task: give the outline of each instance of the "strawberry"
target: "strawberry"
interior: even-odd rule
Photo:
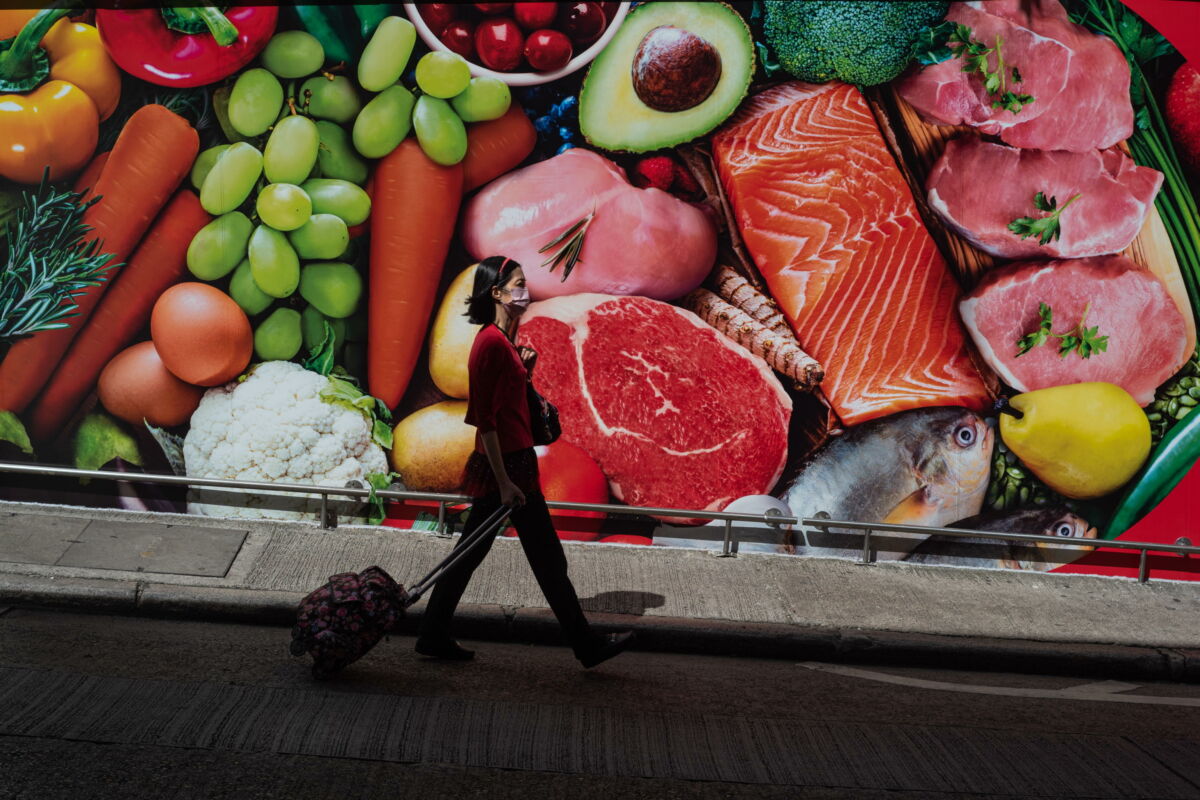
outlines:
[[[652,156],[640,160],[635,167],[634,183],[641,188],[657,188],[664,191],[669,190],[675,179],[676,173],[676,165],[668,156]]]
[[[1190,62],[1181,66],[1176,72],[1171,81],[1167,92],[1165,111],[1168,125],[1182,161],[1194,171],[1200,172],[1200,70]]]

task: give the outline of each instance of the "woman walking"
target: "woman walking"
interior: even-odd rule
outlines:
[[[568,574],[567,562],[540,488],[536,455],[533,446],[526,385],[537,355],[526,347],[519,353],[513,342],[517,321],[530,302],[521,265],[508,258],[493,256],[482,261],[476,268],[467,316],[472,323],[483,326],[476,336],[468,361],[469,395],[465,421],[477,428],[475,450],[467,461],[463,488],[473,499],[470,514],[456,549],[503,504],[513,509],[510,516],[532,570],[574,653],[586,669],[596,665],[626,649],[634,634],[630,632],[600,636],[591,630]],[[449,632],[452,615],[473,573],[489,551],[494,535],[440,577],[428,600],[416,645],[417,653],[444,659],[467,660],[475,654],[454,641]]]

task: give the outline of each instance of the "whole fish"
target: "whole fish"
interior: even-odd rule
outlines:
[[[799,517],[816,517],[821,511],[833,519],[938,527],[980,513],[989,477],[994,433],[984,419],[973,411],[958,407],[938,407],[906,411],[855,426],[820,449],[804,467],[784,494],[783,499]],[[823,530],[793,531],[790,540],[777,549],[799,555],[859,558],[862,552],[862,532],[831,528]],[[872,546],[879,560],[899,560],[927,536],[922,534],[873,534]]]
[[[1093,549],[1091,545],[1073,543],[1079,540],[1096,540],[1098,531],[1082,518],[1060,506],[1003,512],[992,512],[958,521],[947,527],[989,531],[1024,533],[1059,537],[1065,540],[1062,544],[1039,542],[1006,541],[981,537],[930,536],[904,559],[910,563],[1046,571],[1070,562]]]

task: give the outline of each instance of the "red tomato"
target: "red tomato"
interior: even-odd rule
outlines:
[[[641,545],[646,546],[653,545],[653,538],[644,536],[628,534],[615,534],[599,539],[600,543]]]
[[[513,6],[513,11],[516,22],[525,29],[531,31],[550,27],[554,22],[558,13],[557,2],[515,2]]]
[[[549,29],[532,32],[526,41],[524,52],[525,58],[535,71],[548,72],[564,68],[572,58],[573,50],[570,39],[560,31]]]
[[[442,30],[439,38],[448,49],[468,60],[474,61],[476,57],[474,40],[475,36],[475,29],[473,24],[467,21],[453,21]]]
[[[436,33],[443,30],[448,24],[457,18],[457,10],[454,3],[427,3],[418,6],[420,15],[422,19],[432,31]]]
[[[485,20],[478,25],[475,32],[475,48],[481,63],[490,69],[498,71],[513,71],[521,64],[524,38],[515,22],[507,18]]]
[[[476,9],[486,15],[493,15],[502,13],[510,8],[513,4],[510,2],[498,2],[496,3],[473,3]]]
[[[609,498],[608,482],[597,463],[582,449],[566,441],[560,440],[546,447],[537,447],[540,484],[544,496],[549,501],[607,504]],[[600,522],[605,515],[601,512],[575,511],[552,509],[550,513],[554,517],[560,540],[594,541],[599,537]],[[515,536],[516,532],[511,528],[503,535]]]
[[[606,17],[599,3],[593,2],[574,2],[566,5],[560,14],[560,21],[559,28],[567,34],[575,45],[582,47],[592,44],[600,37],[607,25]]]

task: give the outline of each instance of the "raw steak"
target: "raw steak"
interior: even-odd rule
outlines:
[[[801,346],[826,368],[822,389],[843,422],[852,425],[910,408],[959,405],[979,410],[989,404],[990,392],[971,358],[955,308],[959,292],[953,276],[918,215],[914,200],[859,90],[839,82],[816,86],[792,81],[747,99],[736,116],[712,137],[712,150],[718,173],[747,249],[794,329]]]
[[[1016,112],[991,107],[995,98],[986,92],[979,72],[962,72],[962,59],[956,58],[909,73],[896,84],[899,92],[926,120],[936,124],[971,125],[1016,147],[1080,152],[1110,147],[1130,137],[1133,129],[1133,112],[1129,94],[1130,72],[1124,56],[1110,39],[1071,22],[1059,0],[991,0],[984,2],[954,2],[946,19],[968,26],[974,39],[993,47],[999,37],[1005,66],[1017,69],[1023,81],[1007,88],[1036,98]],[[994,68],[997,59],[991,54],[988,64]]]
[[[978,248],[997,257],[1013,259],[1035,257],[1080,258],[1119,252],[1130,244],[1142,228],[1164,176],[1159,171],[1137,165],[1118,149],[1077,153],[1023,150],[986,142],[968,134],[949,141],[926,181],[930,207],[949,225]],[[1021,217],[1041,218],[1049,214],[1035,207],[1034,198],[1039,191],[1062,206],[1078,193],[1079,198],[1059,215],[1059,237],[1043,245],[1037,236],[1022,238],[1008,228],[1009,223]],[[996,181],[989,176],[1004,176]]]
[[[714,264],[717,244],[715,226],[701,210],[661,190],[632,187],[621,169],[602,155],[576,147],[560,155],[513,172],[493,181],[466,204],[460,227],[464,245],[476,260],[503,254],[521,263],[534,300],[586,292],[643,296],[664,300],[675,300],[699,286]],[[594,209],[595,217],[587,231],[579,260],[566,280],[561,265],[552,272],[542,265],[550,254],[537,252]]]
[[[1178,371],[1190,355],[1185,319],[1159,278],[1121,255],[1077,260],[1015,263],[987,272],[976,289],[959,303],[962,317],[984,358],[1008,385],[1021,392],[1079,382],[1106,381],[1123,387],[1144,407],[1153,400],[1155,389]],[[1054,338],[1018,357],[1018,339],[1038,329],[1040,302],[1051,307],[1054,334],[1066,333],[1078,324],[1086,311],[1085,326],[1098,328],[1097,336],[1108,335],[1107,350],[1084,358],[1073,352],[1061,358]]]
[[[536,388],[559,409],[564,439],[582,447],[601,467],[615,496],[630,505],[715,510],[742,496],[769,493],[783,472],[792,402],[767,366],[686,310],[647,298],[581,294],[533,303],[522,318],[517,339],[540,354],[533,375]]]

